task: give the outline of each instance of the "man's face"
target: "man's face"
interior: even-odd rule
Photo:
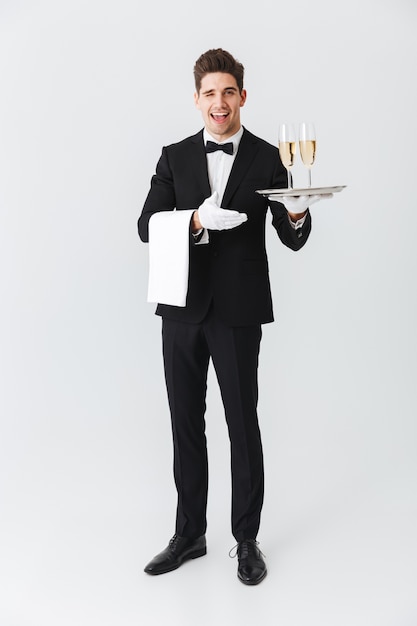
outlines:
[[[194,93],[195,106],[201,111],[205,126],[208,132],[218,141],[223,141],[236,133],[240,127],[240,109],[244,104],[246,100],[246,90],[239,91],[236,80],[232,75],[220,72],[206,74],[202,79],[199,93]]]

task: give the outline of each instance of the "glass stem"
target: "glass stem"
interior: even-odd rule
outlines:
[[[311,188],[312,179],[311,174],[311,168],[308,169],[309,179],[309,188]]]

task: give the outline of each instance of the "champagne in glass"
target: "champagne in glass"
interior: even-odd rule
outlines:
[[[309,187],[311,187],[311,169],[315,161],[316,147],[316,137],[314,124],[307,122],[303,122],[300,126],[299,140],[300,152],[303,163],[308,169],[309,177]]]
[[[279,140],[278,144],[280,157],[284,166],[287,170],[288,182],[288,188],[293,188],[291,168],[294,164],[294,160],[296,151],[296,138],[294,124],[282,123],[279,128]]]

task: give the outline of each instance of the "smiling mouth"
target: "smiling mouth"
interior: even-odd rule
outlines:
[[[221,123],[225,121],[227,118],[229,114],[227,113],[211,113],[211,116],[213,120],[217,123]]]

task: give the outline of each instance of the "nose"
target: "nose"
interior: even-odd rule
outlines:
[[[222,92],[218,92],[215,96],[215,106],[219,108],[222,108],[224,104],[224,96]]]

